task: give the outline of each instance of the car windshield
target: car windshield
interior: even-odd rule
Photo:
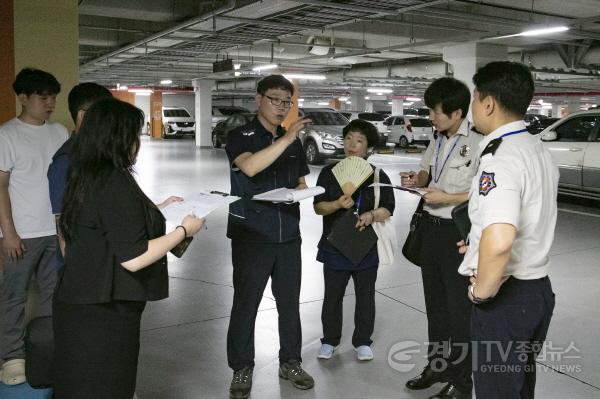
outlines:
[[[167,117],[190,117],[190,114],[184,109],[167,109],[165,110],[164,111],[164,116]]]
[[[348,120],[344,116],[339,113],[335,112],[327,112],[309,111],[305,113],[306,117],[311,119],[313,125],[348,125]]]
[[[376,113],[358,113],[358,118],[363,120],[370,121],[383,121],[386,119],[386,115],[384,115]]]
[[[421,118],[411,118],[410,120],[410,124],[414,127],[432,127],[432,126],[431,122],[427,119]]]

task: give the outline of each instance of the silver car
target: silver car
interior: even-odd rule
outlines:
[[[313,122],[304,129],[300,131],[299,137],[303,145],[307,162],[312,165],[321,163],[325,159],[340,159],[344,158],[343,134],[343,129],[349,122],[347,118],[335,110],[318,108],[303,108],[299,110],[300,117],[309,117]]]

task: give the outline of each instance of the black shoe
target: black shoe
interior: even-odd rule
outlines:
[[[242,369],[238,370],[234,372],[230,387],[230,399],[244,399],[249,398],[252,386],[253,367],[247,366]]]
[[[467,392],[461,391],[454,385],[452,383],[448,383],[438,394],[429,397],[429,399],[471,399],[472,397],[471,392]]]
[[[409,389],[414,390],[420,390],[425,389],[430,387],[434,384],[440,382],[448,382],[447,377],[442,373],[433,371],[428,365],[419,376],[415,377],[408,381],[405,386]]]
[[[299,389],[306,390],[314,387],[314,380],[307,372],[303,370],[300,362],[296,361],[291,361],[284,363],[280,364],[279,373],[279,377],[288,380],[290,380],[293,386]]]

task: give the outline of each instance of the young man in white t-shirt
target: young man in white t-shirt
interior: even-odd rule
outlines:
[[[25,328],[24,313],[29,282],[35,274],[40,293],[38,315],[51,315],[53,293],[56,282],[56,227],[50,204],[46,174],[53,155],[69,136],[65,126],[47,121],[54,110],[60,85],[54,76],[44,71],[29,68],[19,71],[13,86],[22,108],[20,115],[0,126],[0,236],[2,240],[1,254],[4,265],[4,277],[0,289],[3,313],[0,318],[4,321],[0,338],[2,342],[0,356],[3,363],[1,375],[2,382],[8,385],[15,385],[25,382],[25,366],[24,335]]]

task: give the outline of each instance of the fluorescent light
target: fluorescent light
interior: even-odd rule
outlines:
[[[364,98],[365,100],[369,100],[371,98],[369,96],[365,96]]]
[[[329,102],[319,102],[316,104],[321,105],[329,105]]]
[[[237,63],[233,65],[234,69],[235,70],[239,70],[241,68],[241,64],[239,63]]]
[[[342,96],[344,97],[339,97],[338,99],[343,102],[348,101],[348,97]]]
[[[367,89],[367,92],[372,93],[376,93],[379,95],[383,94],[384,93],[392,93],[393,91],[392,89],[376,88],[371,88]]]
[[[391,100],[389,103],[388,101],[388,105],[392,105],[392,104]]]
[[[128,87],[125,85],[121,86],[120,83],[117,83],[117,90],[124,91],[128,90]]]
[[[403,106],[411,106],[413,103],[414,102],[403,102]]]
[[[133,93],[140,95],[149,95],[153,93],[153,90],[149,89],[129,89],[128,92]]]
[[[559,26],[557,27],[545,28],[528,30],[520,33],[515,36],[536,36],[549,34],[556,33],[564,32],[569,30],[569,28],[565,26]]]
[[[269,70],[278,68],[278,65],[276,64],[270,64],[266,65],[262,65],[258,66],[252,68],[253,71],[258,71]]]
[[[304,98],[300,98],[299,97],[298,102],[303,102],[306,100]]]
[[[407,97],[406,100],[409,101],[416,102],[421,101],[421,98],[413,97]]]
[[[344,103],[348,104],[351,104],[351,101],[347,101]]]
[[[160,83],[162,85],[169,85],[173,83],[172,80],[168,79],[164,79],[166,80],[161,80]]]
[[[234,76],[239,77],[237,76],[241,76],[242,73],[237,71],[235,73],[234,71]]]
[[[291,80],[292,79],[296,79],[315,80],[323,80],[327,79],[325,75],[313,74],[284,74],[284,77]]]

